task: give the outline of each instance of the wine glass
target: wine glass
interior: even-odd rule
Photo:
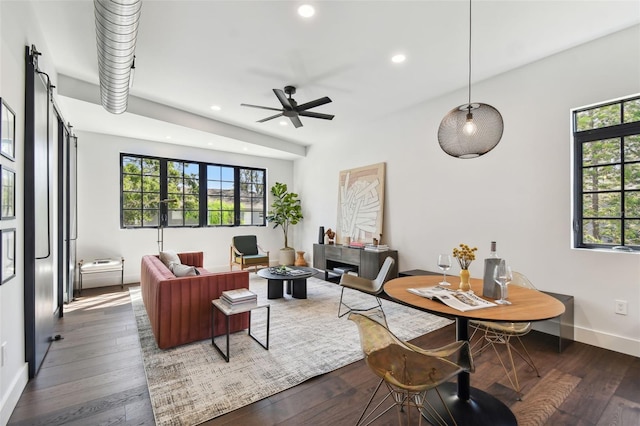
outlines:
[[[443,281],[439,283],[439,285],[444,286],[448,286],[451,284],[446,281],[446,273],[451,267],[452,259],[450,255],[448,254],[440,254],[438,257],[438,266],[443,272]]]
[[[493,274],[494,280],[500,287],[500,299],[494,301],[499,304],[508,305],[512,304],[506,298],[506,287],[513,279],[511,268],[509,267],[504,259],[501,259],[499,263],[496,267]]]

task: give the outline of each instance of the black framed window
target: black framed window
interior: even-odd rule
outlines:
[[[265,170],[241,168],[239,170],[240,199],[239,214],[240,212],[239,223],[242,225],[249,225],[264,224],[265,218]]]
[[[228,165],[213,164],[182,160],[140,156],[135,154],[121,154],[121,228],[157,227],[161,224],[166,227],[235,226],[250,225],[265,226],[265,215],[266,195],[264,189],[266,182],[266,170]]]
[[[167,169],[167,226],[200,226],[199,211],[199,192],[200,166],[198,163],[179,161],[166,161]]]
[[[235,169],[232,167],[217,165],[207,165],[207,224],[210,226],[235,225]]]
[[[160,160],[135,156],[121,155],[121,227],[157,227],[159,223],[160,185]]]
[[[574,239],[576,247],[589,248],[612,248],[624,250],[640,250],[640,97],[636,96],[573,111],[574,161]]]

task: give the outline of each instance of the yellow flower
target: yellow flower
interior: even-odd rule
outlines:
[[[461,243],[458,248],[453,248],[453,255],[457,260],[462,270],[463,269],[468,269],[472,261],[475,260],[475,252],[477,251],[477,247],[470,248],[468,245]]]

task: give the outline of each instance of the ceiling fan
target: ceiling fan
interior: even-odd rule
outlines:
[[[256,121],[261,123],[282,116],[288,117],[296,128],[304,126],[298,117],[300,116],[330,120],[334,119],[334,115],[313,112],[307,111],[309,109],[332,102],[329,97],[324,97],[299,105],[291,96],[296,93],[296,88],[292,86],[286,86],[284,90],[278,89],[273,89],[273,91],[282,105],[282,108],[276,108],[247,104],[240,104],[244,106],[269,110],[279,111],[279,113],[269,117]]]

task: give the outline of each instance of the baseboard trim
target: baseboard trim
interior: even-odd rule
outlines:
[[[574,332],[575,340],[583,343],[613,351],[622,353],[637,357],[640,357],[640,340],[636,340],[625,337],[603,332],[579,327],[575,327]]]
[[[17,404],[22,393],[28,382],[28,363],[24,363],[15,376],[6,394],[3,396],[0,407],[0,425],[6,425],[8,422]]]

